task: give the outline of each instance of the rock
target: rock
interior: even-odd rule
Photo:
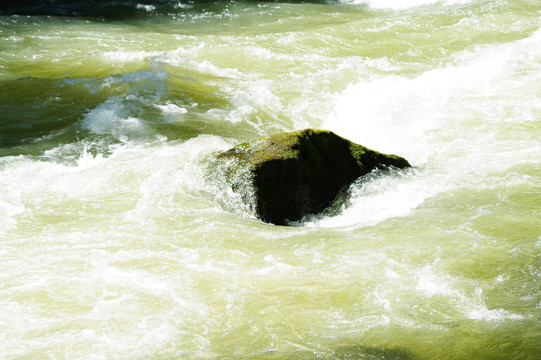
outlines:
[[[329,131],[309,129],[294,132],[274,134],[252,142],[241,144],[218,155],[218,159],[223,162],[228,182],[234,191],[240,194],[244,202],[248,204],[256,216],[263,221],[283,226],[290,221],[297,221],[306,215],[319,213],[332,204],[341,190],[352,183],[356,179],[378,168],[392,167],[401,168],[411,167],[408,161],[396,155],[385,155],[349,141]]]

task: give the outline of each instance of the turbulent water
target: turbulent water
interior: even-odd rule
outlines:
[[[537,359],[541,358],[541,2],[535,0],[367,0],[334,2],[245,2],[125,1],[99,2],[25,2],[10,7],[3,2],[0,20],[0,349],[1,359]],[[277,131],[308,127],[328,129],[370,148],[405,157],[414,167],[406,172],[374,173],[351,186],[349,200],[324,215],[311,217],[293,226],[274,226],[258,221],[216,175],[215,153]]]

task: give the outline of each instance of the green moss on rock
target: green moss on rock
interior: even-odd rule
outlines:
[[[390,167],[405,168],[410,166],[406,159],[393,155],[385,155],[349,141],[329,131],[312,129],[306,129],[293,132],[274,134],[249,143],[241,144],[218,155],[218,159],[225,162],[227,178],[234,191],[240,192],[243,199],[253,210],[256,216],[264,221],[275,224],[285,224],[289,221],[298,221],[305,215],[319,213],[332,204],[340,190],[349,185],[356,179],[378,168]]]

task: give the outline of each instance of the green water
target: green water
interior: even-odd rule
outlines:
[[[0,333],[0,359],[540,359],[541,353],[541,2],[531,0],[368,0],[316,2],[242,2],[126,1],[5,7],[0,16]],[[348,203],[289,227],[260,223],[216,175],[213,158],[217,152],[273,132],[307,127],[325,128],[376,150],[405,157],[415,167],[404,173],[373,173],[352,186]]]

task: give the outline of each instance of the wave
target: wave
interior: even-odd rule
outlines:
[[[401,10],[423,6],[430,5],[440,4],[445,6],[449,6],[459,4],[467,4],[472,2],[474,0],[342,0],[341,2],[345,4],[363,4],[368,6],[373,9],[388,9]]]
[[[476,188],[486,186],[486,179],[480,180],[479,173],[495,178],[517,164],[515,159],[520,158],[523,164],[536,164],[541,148],[534,136],[516,136],[518,130],[532,127],[541,108],[531,95],[539,92],[541,48],[541,31],[537,30],[526,38],[511,43],[479,47],[456,54],[454,64],[431,70],[414,77],[388,75],[352,84],[337,98],[335,109],[323,126],[371,148],[404,156],[418,169],[405,177],[375,177],[368,182],[355,184],[351,190],[352,200],[336,217],[312,219],[315,226],[344,226],[356,224],[373,224],[391,217],[407,215],[427,199],[467,185]]]
[[[272,2],[281,3],[299,3],[295,0],[285,1],[229,1],[207,0],[141,0],[137,1],[129,0],[102,1],[98,0],[77,1],[63,0],[23,0],[15,2],[0,2],[0,15],[45,15],[79,17],[97,17],[116,20],[134,19],[157,15],[172,15],[188,11],[198,13],[205,13],[209,11],[219,13],[226,12],[230,3],[236,3],[250,5]],[[305,3],[332,3],[332,0],[312,0]]]

